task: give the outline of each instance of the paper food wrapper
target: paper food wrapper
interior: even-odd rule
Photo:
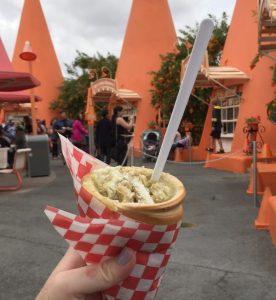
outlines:
[[[81,180],[84,175],[95,169],[105,167],[104,163],[91,156],[72,145],[70,141],[62,136],[60,136],[61,140],[62,150],[64,157],[73,179],[75,193],[80,216],[75,215],[52,207],[46,207],[45,212],[52,224],[58,232],[82,257],[87,264],[98,263],[111,257],[115,257],[126,247],[133,249],[136,253],[136,265],[128,278],[119,285],[113,287],[103,292],[104,299],[140,300],[144,299],[148,300],[155,299],[157,291],[166,268],[171,252],[179,231],[181,221],[176,224],[166,225],[151,225],[139,222],[107,209],[103,204],[81,187]]]

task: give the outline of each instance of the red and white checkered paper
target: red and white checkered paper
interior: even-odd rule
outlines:
[[[103,204],[81,187],[81,178],[93,169],[101,168],[106,166],[104,163],[89,155],[72,145],[68,140],[60,135],[63,154],[73,179],[74,185],[74,189],[80,214],[79,216],[51,207],[47,207],[45,212],[51,222],[55,228],[74,249],[80,254],[87,264],[97,263],[108,258],[117,256],[125,246],[131,248],[136,252],[136,265],[128,278],[119,285],[113,287],[103,292],[106,300],[140,300],[144,299],[148,300],[155,299],[157,291],[159,286],[171,253],[171,250],[176,240],[181,222],[169,225],[151,225],[139,222],[109,210]]]

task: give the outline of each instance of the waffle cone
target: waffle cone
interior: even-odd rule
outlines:
[[[114,200],[108,198],[99,193],[97,188],[94,183],[91,179],[91,173],[85,175],[82,179],[82,184],[83,188],[112,211],[117,212],[135,220],[145,223],[149,224],[158,225],[163,225],[174,224],[181,220],[183,215],[183,207],[182,203],[186,195],[186,191],[182,183],[175,177],[167,173],[162,173],[163,178],[175,189],[175,193],[173,197],[166,201],[159,203],[152,204],[136,203],[124,203]],[[137,167],[124,167],[127,168],[132,168],[141,169],[145,170],[145,168]],[[150,172],[153,171],[150,169],[146,169]]]

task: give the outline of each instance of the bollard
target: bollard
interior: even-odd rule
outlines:
[[[94,127],[93,125],[89,125],[88,127],[89,141],[89,154],[94,155],[95,150],[94,135]]]
[[[255,207],[259,207],[259,203],[257,195],[257,150],[256,141],[252,141],[253,151],[253,194]]]

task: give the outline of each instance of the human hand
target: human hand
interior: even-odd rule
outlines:
[[[87,266],[79,254],[74,249],[70,247],[50,276],[42,289],[36,299],[37,300],[98,300],[103,299],[101,292],[119,283],[128,277],[135,264],[135,252],[128,248],[124,248],[122,252],[115,258],[109,259],[101,263]]]

